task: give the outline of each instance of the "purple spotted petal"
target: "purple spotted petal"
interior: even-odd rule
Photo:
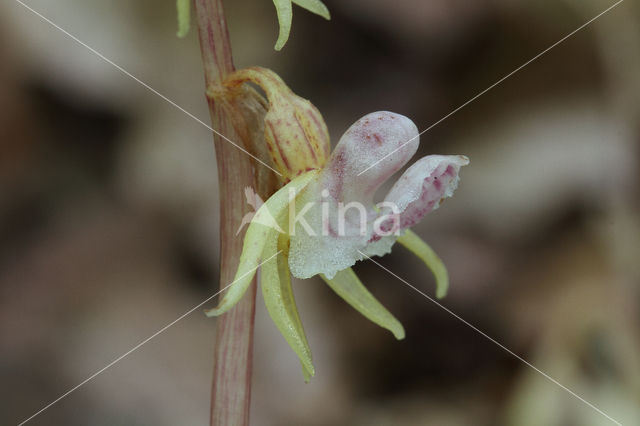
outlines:
[[[451,197],[458,184],[459,178],[458,174],[461,167],[470,163],[466,156],[453,156],[431,155],[419,160],[406,170],[394,185],[385,198],[385,201],[394,204],[400,213],[399,224],[400,229],[411,227],[421,220],[427,213],[438,208],[443,199]]]
[[[425,157],[409,168],[392,189],[384,201],[393,207],[375,206],[373,199],[375,193],[382,183],[406,164],[418,148],[418,130],[411,120],[403,116],[388,112],[376,112],[363,117],[347,130],[336,147],[328,163],[316,180],[310,183],[295,201],[294,223],[290,231],[290,247],[289,266],[292,274],[299,278],[307,278],[320,273],[331,279],[337,272],[349,267],[366,255],[382,256],[390,251],[398,236],[398,231],[415,223],[425,214],[438,206],[442,198],[451,196],[457,184],[459,168],[469,162],[464,156],[433,156]]]
[[[328,189],[331,196],[337,200],[358,201],[365,203],[373,203],[373,195],[383,182],[403,167],[416,152],[419,142],[418,130],[414,123],[407,117],[390,112],[382,111],[368,114],[357,121],[346,131],[335,148],[325,169],[323,185]]]

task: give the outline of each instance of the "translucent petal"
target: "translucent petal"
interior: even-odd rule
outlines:
[[[323,175],[325,187],[333,198],[344,201],[357,201],[372,205],[374,193],[380,186],[385,181],[404,166],[415,153],[419,144],[419,137],[418,130],[414,123],[407,117],[387,111],[380,111],[366,115],[353,124],[344,134],[335,148]]]
[[[466,156],[453,156],[432,155],[421,158],[408,168],[394,185],[385,198],[385,202],[394,203],[400,213],[400,228],[403,229],[412,226],[418,222],[429,212],[438,208],[443,199],[452,196],[457,186],[459,179],[458,173],[461,167],[470,163]]]
[[[330,15],[329,11],[325,5],[319,0],[293,0],[293,4],[294,3],[303,8],[315,14],[319,15],[328,20],[330,19]]]
[[[303,372],[306,382],[315,372],[312,362],[311,353],[297,310],[293,293],[287,259],[288,243],[288,237],[284,234],[271,235],[266,245],[264,253],[265,257],[272,256],[278,253],[276,261],[265,263],[261,268],[261,285],[265,304],[272,319],[290,346],[298,356],[302,365]]]
[[[176,0],[177,16],[178,25],[177,36],[181,38],[185,37],[188,34],[190,25],[190,6],[191,0]]]
[[[303,279],[322,273],[329,278],[333,278],[337,272],[351,266],[363,258],[359,251],[365,248],[369,239],[371,225],[368,219],[369,211],[360,212],[357,208],[349,209],[345,215],[341,215],[339,205],[335,200],[330,198],[324,199],[321,194],[323,185],[319,179],[312,182],[296,201],[296,206],[295,224],[289,225],[292,230],[289,262],[290,270],[295,277]],[[361,217],[365,219],[364,232],[361,232]]]
[[[394,235],[387,236],[383,236],[378,240],[368,243],[363,252],[363,253],[369,257],[374,256],[382,257],[391,252],[392,248],[396,241],[398,236]]]
[[[409,230],[405,230],[404,234],[397,239],[397,242],[404,246],[423,261],[433,274],[436,280],[436,296],[439,298],[443,298],[446,294],[448,290],[449,282],[447,269],[441,260],[433,250],[416,234]]]
[[[206,311],[207,316],[218,316],[232,308],[244,294],[251,283],[261,261],[265,261],[269,258],[263,256],[263,250],[271,234],[278,235],[278,230],[262,224],[269,223],[268,217],[277,217],[287,211],[290,199],[290,189],[299,194],[318,173],[317,171],[310,171],[294,179],[271,196],[256,213],[249,226],[245,235],[243,250],[239,261],[239,265],[234,280],[217,307]]]
[[[361,251],[368,252],[366,248],[372,242],[373,224],[379,213],[374,207],[373,198],[376,189],[411,158],[418,146],[418,130],[411,120],[399,114],[383,111],[366,115],[356,122],[345,132],[318,179],[308,189],[300,199],[300,205],[313,205],[304,216],[309,227],[305,228],[301,223],[296,223],[295,231],[291,238],[290,268],[293,275],[299,278],[307,278],[322,273],[331,279],[339,271],[351,266],[363,258]],[[391,242],[388,247],[378,243],[372,252],[379,252],[390,249]],[[365,173],[360,173],[382,158],[385,158]],[[321,210],[326,207],[326,214]]]
[[[275,46],[275,50],[279,51],[286,43],[289,37],[292,21],[292,5],[291,0],[273,0],[274,4],[276,8],[279,25],[279,36]]]
[[[397,339],[402,339],[406,336],[402,325],[365,287],[351,268],[348,268],[337,273],[333,279],[329,279],[323,275],[320,275],[326,283],[341,297],[348,303],[368,319],[382,327],[392,332]]]

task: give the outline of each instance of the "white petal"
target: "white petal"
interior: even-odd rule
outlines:
[[[303,209],[305,203],[315,203],[304,216],[307,226],[300,222],[296,223],[291,239],[289,263],[292,274],[299,278],[307,278],[320,273],[331,279],[337,272],[349,267],[363,258],[359,251],[372,254],[388,252],[395,238],[378,243],[368,250],[373,234],[373,223],[380,213],[374,209],[373,196],[379,186],[406,163],[416,151],[419,141],[417,128],[411,120],[401,115],[384,111],[369,114],[354,123],[341,138],[328,163],[318,178],[296,202],[298,213]],[[341,214],[341,206],[346,214]],[[359,206],[348,207],[353,203]]]
[[[375,256],[381,257],[391,252],[392,247],[395,243],[398,237],[399,236],[393,235],[384,236],[379,239],[375,239],[368,244],[363,251],[363,253],[370,257]]]
[[[405,172],[394,185],[385,198],[386,202],[394,203],[400,213],[400,228],[403,229],[412,226],[422,219],[427,213],[438,208],[444,198],[451,197],[457,186],[459,178],[458,174],[461,167],[470,163],[466,156],[452,156],[432,155],[420,159],[409,168]]]
[[[418,129],[410,119],[399,114],[383,111],[369,114],[360,119],[347,130],[338,143],[325,169],[325,182],[326,188],[336,200],[349,201],[360,201],[368,204],[372,204],[374,194],[381,184],[406,164],[409,159],[415,154],[419,143]]]
[[[308,205],[312,205],[294,226],[290,223],[290,230],[293,230],[290,241],[289,266],[292,274],[299,278],[308,278],[317,274],[321,273],[332,279],[337,272],[351,266],[363,257],[358,251],[365,248],[372,233],[371,217],[375,217],[376,213],[373,209],[364,212],[364,224],[363,228],[360,220],[361,212],[355,208],[350,208],[345,211],[344,220],[340,220],[340,202],[330,196],[322,197],[323,182],[320,180],[311,184],[307,189],[296,201],[296,213],[300,213]]]

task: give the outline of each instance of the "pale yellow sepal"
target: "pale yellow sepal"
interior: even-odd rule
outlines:
[[[191,0],[176,0],[177,16],[178,27],[177,34],[178,37],[181,38],[185,37],[188,33],[190,28],[190,6]]]
[[[279,24],[279,35],[275,46],[275,50],[280,51],[286,43],[289,37],[292,23],[292,0],[273,0],[277,13]],[[303,8],[328,20],[330,19],[330,13],[326,6],[319,0],[293,0],[294,3]]]
[[[280,51],[287,41],[289,37],[292,21],[292,5],[291,0],[273,0],[276,10],[279,23],[279,35],[275,45],[275,50]]]
[[[261,268],[261,285],[264,301],[271,318],[287,342],[298,356],[302,365],[303,374],[306,382],[316,373],[312,362],[311,353],[297,309],[291,285],[291,279],[288,266],[288,248],[289,240],[288,235],[272,233],[265,247],[264,256],[269,257],[277,254],[277,261],[266,262]]]
[[[278,230],[262,224],[268,222],[267,217],[277,217],[288,210],[290,189],[297,194],[319,173],[315,170],[306,173],[294,179],[271,196],[256,213],[249,226],[245,235],[243,249],[240,257],[239,264],[234,280],[217,307],[206,311],[206,315],[211,317],[220,315],[232,308],[244,294],[250,285],[260,263],[266,261],[275,262],[275,259],[269,259],[263,256],[265,246],[271,233],[278,234]]]
[[[351,268],[347,268],[337,273],[333,279],[328,279],[321,273],[322,279],[341,297],[348,303],[368,319],[382,327],[392,332],[396,338],[400,340],[405,337],[405,332],[402,325],[365,287]]]
[[[326,19],[329,20],[331,19],[329,9],[319,0],[292,0],[293,3],[305,9]]]
[[[404,234],[397,239],[397,242],[404,246],[423,261],[433,274],[436,280],[436,297],[441,298],[445,297],[447,293],[449,285],[448,273],[446,267],[442,261],[430,246],[426,243],[418,236],[410,230],[407,229]]]

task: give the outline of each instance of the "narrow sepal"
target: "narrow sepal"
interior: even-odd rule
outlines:
[[[276,10],[279,23],[279,35],[275,45],[275,50],[280,51],[287,41],[289,37],[292,21],[292,5],[291,0],[273,0]]]
[[[371,321],[392,332],[396,338],[400,340],[405,337],[405,332],[402,325],[365,287],[351,268],[347,268],[337,273],[333,279],[329,279],[321,273],[322,279],[342,298],[354,308]]]
[[[177,35],[180,39],[184,37],[188,34],[190,27],[190,6],[191,0],[176,0],[177,16],[177,20],[178,26]]]
[[[298,356],[302,366],[304,378],[308,382],[315,372],[312,362],[311,353],[297,309],[292,289],[287,257],[288,243],[288,237],[283,234],[271,236],[265,248],[265,256],[271,256],[277,253],[277,261],[265,263],[261,269],[261,284],[264,301],[271,318],[287,342]]]
[[[293,0],[292,2],[305,9],[326,19],[330,21],[330,13],[327,7],[319,0]]]
[[[407,229],[396,241],[401,244],[422,260],[434,275],[436,282],[436,294],[437,298],[442,298],[446,296],[449,285],[448,272],[443,262],[429,245],[413,232]]]
[[[263,225],[269,222],[268,217],[276,218],[287,212],[290,199],[290,189],[297,195],[316,175],[317,171],[311,171],[294,179],[271,196],[256,213],[249,226],[245,235],[243,249],[236,274],[234,280],[224,295],[218,306],[205,312],[207,316],[218,316],[232,308],[244,294],[250,285],[261,261],[266,262],[275,262],[262,254],[271,234],[277,236],[279,233],[278,229]]]

